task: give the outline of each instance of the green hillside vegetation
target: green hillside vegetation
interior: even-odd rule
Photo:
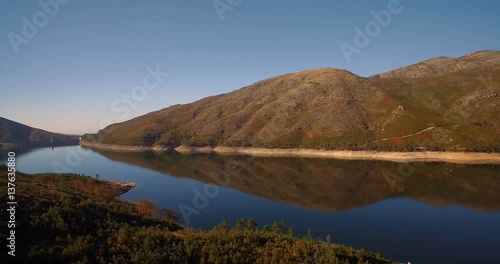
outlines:
[[[329,236],[322,242],[314,240],[311,234],[303,238],[298,238],[293,235],[293,228],[289,227],[283,222],[279,222],[259,228],[255,221],[242,219],[232,226],[226,221],[207,232],[185,228],[175,222],[176,213],[168,209],[158,210],[152,201],[143,200],[133,203],[114,198],[125,190],[122,185],[94,179],[88,176],[72,174],[38,174],[30,175],[17,172],[16,197],[19,206],[16,212],[16,256],[14,263],[184,263],[393,263],[378,254],[374,254],[363,249],[356,250],[347,246],[332,244]],[[3,164],[0,168],[0,183],[6,187],[7,167]],[[6,226],[6,216],[2,216],[2,225]],[[2,199],[6,200],[4,191]]]
[[[79,145],[79,136],[54,133],[31,127],[0,117],[0,147],[19,147],[21,146],[25,148],[42,147],[54,146]]]
[[[437,58],[379,75],[366,78],[341,69],[327,68],[289,74],[257,82],[247,87],[225,94],[205,98],[193,103],[173,106],[124,122],[108,126],[94,135],[88,134],[82,138],[87,143],[96,143],[131,146],[145,146],[161,148],[174,148],[181,145],[194,146],[235,146],[277,148],[297,148],[402,151],[428,150],[433,151],[467,151],[500,152],[500,106],[498,102],[500,95],[500,51],[482,51],[457,58]]]

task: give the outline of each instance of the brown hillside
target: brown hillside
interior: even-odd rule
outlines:
[[[390,78],[383,74],[378,78],[363,78],[344,70],[328,68],[289,74],[261,81],[230,93],[209,97],[190,104],[172,106],[122,123],[111,125],[95,135],[85,135],[85,140],[107,144],[167,147],[183,145],[200,146],[244,146],[290,148],[405,150],[425,149],[432,150],[447,150],[500,151],[499,97],[500,87],[500,51],[485,51],[468,55],[455,60],[439,58],[432,61],[436,69],[454,68],[458,70],[437,70],[438,75],[421,74],[414,70],[419,64],[395,71],[414,78]]]
[[[445,73],[454,72],[462,70],[468,70],[485,67],[490,67],[498,69],[500,62],[500,51],[478,51],[456,59],[448,57],[439,57],[431,59],[412,65],[373,76],[373,77],[386,78],[414,78],[437,75]]]

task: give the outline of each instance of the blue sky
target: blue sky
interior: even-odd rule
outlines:
[[[222,21],[211,0],[112,1],[74,0],[55,9],[53,0],[41,0],[51,6],[46,12],[37,1],[9,1],[0,1],[0,116],[33,126],[56,132],[73,133],[94,132],[109,122],[118,122],[175,104],[192,102],[207,96],[232,91],[263,79],[287,73],[322,67],[344,68],[364,77],[438,56],[458,57],[474,51],[489,49],[500,49],[499,1],[452,1],[400,0],[397,14],[392,12],[390,22],[373,33],[369,43],[351,55],[349,63],[340,47],[341,42],[355,47],[355,27],[364,30],[366,25],[375,20],[370,11],[388,10],[388,4],[396,4],[395,0],[362,1],[358,0],[275,1],[269,0],[242,0],[239,5],[231,6],[228,0],[220,0],[218,6],[226,7]],[[141,94],[141,100],[126,105],[121,99],[123,95],[130,95],[149,73],[146,67],[155,69],[159,65],[160,71],[169,72],[156,88]],[[36,35],[23,35],[24,18],[31,23],[37,19],[39,27],[34,24]],[[11,42],[14,35],[19,36],[15,45]],[[150,78],[150,85],[157,79]]]

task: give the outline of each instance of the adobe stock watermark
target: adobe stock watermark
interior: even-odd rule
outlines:
[[[228,12],[232,12],[236,9],[235,8],[242,4],[243,0],[214,0],[213,2],[213,6],[221,22],[224,22],[225,19],[224,14]]]
[[[162,72],[158,63],[153,70],[152,66],[147,66],[145,69],[147,73],[142,80],[142,85],[135,86],[128,94],[122,94],[119,99],[113,100],[111,104],[111,109],[113,113],[121,114],[119,117],[119,121],[123,121],[127,120],[130,116],[130,110],[138,107],[139,104],[148,98],[150,92],[158,88],[159,85],[164,82],[164,78],[168,77],[169,73],[167,72]],[[100,124],[101,129],[113,123],[111,119],[107,118],[102,118]]]
[[[191,205],[184,203],[179,204],[178,210],[181,214],[184,221],[185,225],[189,226],[190,222],[190,217],[193,215],[199,215],[201,211],[205,209],[209,206],[211,199],[215,199],[219,195],[220,191],[220,186],[228,186],[230,182],[231,176],[240,176],[242,169],[240,163],[234,160],[230,160],[226,165],[225,171],[217,173],[209,172],[209,176],[215,181],[216,185],[210,184],[205,184],[202,191],[196,187],[193,188],[194,195],[192,200]],[[255,156],[250,156],[247,162],[252,162],[255,158]]]
[[[353,44],[345,42],[341,42],[339,46],[346,60],[349,64],[351,63],[353,54],[360,54],[363,49],[369,46],[373,38],[375,38],[381,33],[382,29],[387,27],[391,23],[393,16],[401,13],[404,9],[399,0],[389,0],[386,8],[379,11],[371,10],[370,13],[373,19],[365,24],[366,25],[362,28],[356,26],[353,29],[355,33],[353,40]]]
[[[50,18],[54,18],[59,12],[62,6],[67,4],[72,0],[39,0],[38,3],[39,7],[42,9],[34,13],[30,19],[25,16],[24,15],[21,19],[23,23],[20,34],[10,32],[7,34],[7,38],[9,41],[14,52],[14,53],[19,54],[19,46],[22,44],[28,44],[30,39],[36,37],[40,29],[46,26],[49,22]]]
[[[205,184],[202,190],[198,188],[193,188],[193,193],[194,195],[190,205],[182,202],[178,207],[178,211],[181,214],[185,224],[190,225],[190,218],[194,215],[198,215],[209,206],[211,200],[215,199],[219,194],[220,190],[220,186],[228,186],[230,182],[231,176],[239,177],[243,169],[239,162],[232,160],[226,164],[225,171],[217,173],[209,172],[209,176],[215,181],[216,185],[209,184]],[[281,120],[276,125],[263,127],[260,134],[258,137],[251,140],[252,144],[264,139],[271,140],[277,137],[282,129],[286,127],[285,121]],[[256,158],[256,156],[250,156],[246,162],[253,162]],[[253,93],[253,99],[255,100],[257,95]],[[240,146],[245,144],[248,142],[241,142]]]
[[[404,190],[402,186],[398,186],[398,183],[403,184],[406,180],[408,178],[415,172],[415,164],[411,163],[399,163],[398,166],[397,170],[397,174],[394,173],[390,171],[384,170],[382,171],[382,175],[390,188],[391,192],[395,193],[394,192],[398,191],[400,192]]]
[[[130,111],[138,107],[140,103],[147,99],[150,92],[158,88],[164,81],[166,77],[168,77],[169,73],[161,71],[159,63],[153,68],[150,66],[145,67],[146,73],[142,79],[141,85],[136,86],[131,89],[129,93],[123,94],[118,98],[112,101],[110,106],[112,113],[119,114],[117,122],[126,121],[130,116]],[[81,148],[73,149],[68,147],[65,159],[65,164],[56,161],[52,162],[53,171],[58,173],[65,172],[71,172],[82,163],[84,157],[90,154],[90,151],[87,151]],[[99,123],[99,129],[103,129],[113,123],[110,118],[102,118]],[[93,142],[100,142],[101,138],[89,138]],[[110,133],[114,128],[110,127]]]

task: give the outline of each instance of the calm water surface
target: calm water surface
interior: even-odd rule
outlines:
[[[97,174],[103,179],[134,182],[140,185],[121,197],[134,201],[142,198],[154,200],[158,207],[166,207],[188,212],[181,219],[184,223],[196,228],[209,229],[225,219],[233,222],[243,217],[253,219],[261,226],[282,219],[295,228],[296,235],[303,236],[310,226],[314,236],[323,240],[330,233],[333,242],[378,252],[392,259],[417,263],[500,263],[500,165],[479,165],[469,166],[438,163],[418,163],[406,164],[372,161],[349,161],[322,159],[284,158],[259,158],[244,156],[157,154],[148,152],[142,153],[122,153],[87,150],[80,147],[58,147],[17,151],[17,169],[26,173],[48,172],[74,172],[93,176]],[[5,163],[6,153],[4,149],[0,161]]]

